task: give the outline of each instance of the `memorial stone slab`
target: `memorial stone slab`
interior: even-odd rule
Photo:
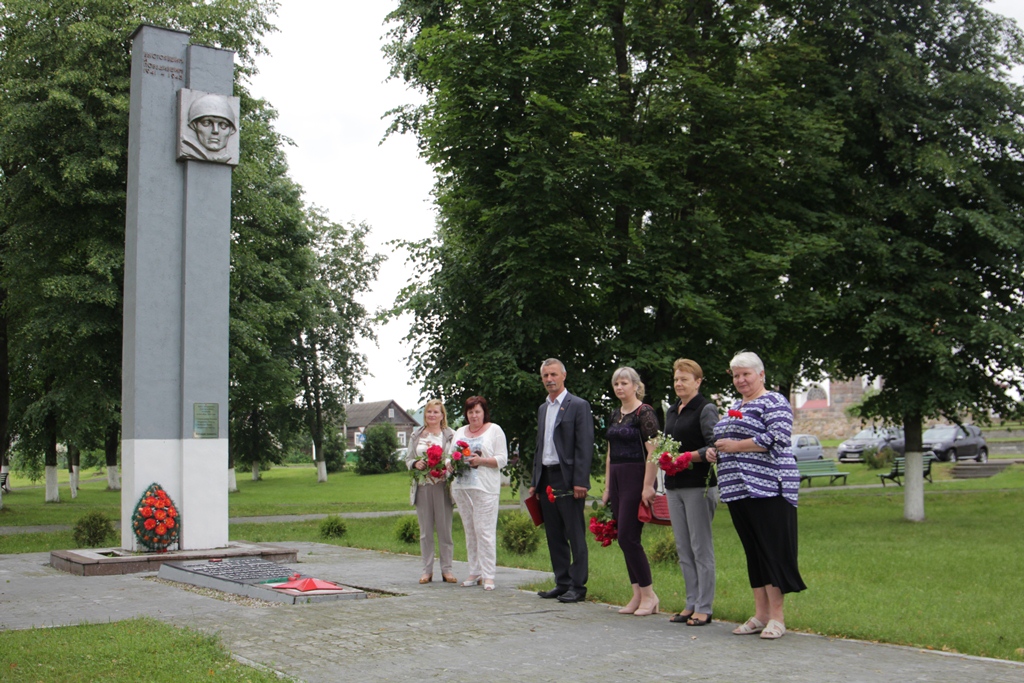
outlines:
[[[342,599],[363,599],[367,597],[365,591],[339,584],[337,590],[323,590],[301,591],[290,589],[275,589],[275,585],[283,584],[291,577],[309,578],[289,567],[257,558],[236,558],[232,559],[181,562],[167,562],[161,565],[158,578],[221,591],[227,593],[276,602],[291,604],[301,604],[332,601]]]

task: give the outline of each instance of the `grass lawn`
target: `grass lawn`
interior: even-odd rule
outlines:
[[[145,672],[144,680],[150,683],[173,683],[203,680],[223,682],[271,683],[279,680],[275,675],[245,666],[233,660],[216,638],[185,629],[179,629],[153,619],[142,618],[107,624],[0,632],[0,679],[11,683],[45,681],[52,683],[79,681],[104,681],[110,683],[135,683],[140,680],[140,673]],[[154,660],[164,664],[154,666]]]
[[[935,484],[926,484],[926,521],[914,524],[902,520],[903,488],[854,488],[854,484],[878,484],[877,472],[862,464],[842,464],[839,469],[850,472],[850,486],[830,486],[819,481],[812,489],[802,488],[800,512],[800,564],[809,591],[787,597],[787,626],[798,630],[1024,661],[1024,607],[1017,583],[1024,570],[1024,467],[1015,467],[987,480],[950,481],[951,463],[934,464]],[[317,485],[312,468],[274,468],[259,483],[239,479],[240,493],[230,496],[231,516],[394,509],[409,510],[406,474],[362,477],[349,473],[331,476],[329,483]],[[717,564],[716,618],[740,622],[752,613],[752,597],[746,581],[745,562],[725,505],[714,520]],[[72,523],[86,508],[107,508],[112,517],[117,515],[119,494],[103,490],[104,483],[87,484],[77,500],[44,505],[40,489],[19,489],[5,498],[0,524]],[[592,543],[589,598],[622,605],[631,594],[618,547],[602,548]],[[396,518],[347,520],[349,533],[337,544],[417,555],[419,546],[395,540]],[[319,541],[319,521],[277,524],[231,524],[231,539],[274,542]],[[0,535],[0,553],[39,551],[72,546],[69,531],[58,534]],[[684,587],[677,565],[657,562],[652,569],[664,612],[683,608]],[[515,556],[500,548],[497,562],[504,566],[551,570],[544,540],[529,556]],[[668,527],[648,527],[644,542],[649,550],[670,536]],[[465,560],[464,535],[456,516],[456,559]],[[512,502],[507,491],[502,502]]]
[[[229,495],[229,516],[235,517],[392,510],[413,509],[409,504],[409,474],[402,472],[381,475],[361,476],[349,471],[329,475],[326,483],[317,483],[315,466],[273,467],[264,473],[260,481],[252,481],[248,471],[238,471],[238,491]],[[99,509],[113,519],[120,518],[120,491],[107,491],[105,477],[84,476],[77,498],[71,499],[65,472],[60,487],[61,503],[44,503],[44,487],[18,478],[12,479],[13,491],[3,495],[3,508],[0,512],[0,526],[29,526],[73,523],[86,512]],[[502,492],[502,504],[518,502],[507,488]]]

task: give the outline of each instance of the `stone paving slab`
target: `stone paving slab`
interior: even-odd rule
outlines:
[[[698,629],[669,623],[666,614],[644,618],[620,615],[610,606],[594,603],[563,605],[521,590],[516,586],[551,578],[544,572],[499,568],[495,592],[438,582],[419,585],[420,558],[311,543],[296,543],[302,574],[327,576],[354,585],[405,594],[401,596],[323,604],[255,608],[205,597],[147,579],[145,574],[104,577],[73,577],[45,566],[46,553],[0,556],[0,629],[103,622],[145,615],[219,635],[234,655],[307,682],[438,680],[457,682],[621,680],[652,681],[705,679],[725,681],[770,680],[815,683],[944,681],[1000,682],[1024,680],[1024,664],[792,633],[775,642],[731,635],[732,624],[716,622]],[[466,575],[465,563],[456,563],[456,576]]]

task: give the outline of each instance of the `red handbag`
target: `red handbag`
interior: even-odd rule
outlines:
[[[642,523],[671,526],[671,523],[667,498],[664,494],[656,494],[650,508],[641,501],[638,511],[638,520]]]

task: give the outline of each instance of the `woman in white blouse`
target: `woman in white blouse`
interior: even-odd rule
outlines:
[[[419,583],[424,584],[432,581],[434,560],[434,535],[436,530],[438,543],[442,578],[447,583],[457,583],[452,571],[454,545],[452,537],[453,504],[443,478],[433,478],[428,476],[411,482],[410,501],[416,508],[419,524],[421,553],[423,561],[423,572]],[[424,426],[413,432],[407,452],[406,463],[409,469],[426,470],[425,454],[432,445],[439,445],[445,454],[450,453],[454,442],[454,431],[448,427],[445,408],[442,401],[434,399],[427,402],[424,409]]]
[[[496,530],[501,484],[501,469],[507,464],[508,454],[506,438],[500,426],[490,422],[489,405],[483,396],[473,396],[465,401],[464,414],[468,424],[456,431],[455,442],[464,441],[473,455],[466,459],[470,468],[452,480],[451,491],[464,525],[470,575],[462,585],[467,587],[482,584],[485,590],[493,590],[496,567]]]

